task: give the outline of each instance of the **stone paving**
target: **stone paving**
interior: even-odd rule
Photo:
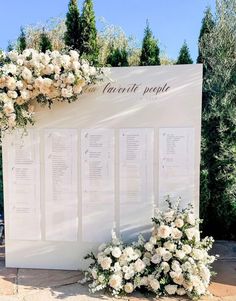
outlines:
[[[97,301],[101,300],[108,301],[112,301],[111,297],[100,294],[94,295],[89,294],[87,286],[78,284],[78,282],[82,277],[82,273],[78,271],[45,270],[35,269],[27,269],[5,268],[4,259],[4,248],[0,247],[0,301],[57,301],[61,300],[66,301]],[[215,243],[213,253],[221,255],[220,259],[215,264],[214,269],[217,273],[210,287],[211,296],[200,299],[203,301],[236,301],[236,242],[220,241]],[[154,298],[150,296],[145,296],[139,293],[136,293],[129,297],[118,300],[127,301],[154,301]],[[166,298],[157,299],[161,301],[187,301],[188,299],[181,297]]]

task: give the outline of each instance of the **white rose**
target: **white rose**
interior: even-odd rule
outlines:
[[[21,75],[23,79],[29,82],[30,80],[31,82],[32,76],[32,72],[26,67],[25,66],[21,74]]]
[[[18,57],[18,52],[15,50],[8,52],[7,56],[9,57],[11,61],[17,61]]]
[[[187,216],[187,217],[186,221],[191,225],[195,225],[195,218],[194,214],[190,214],[190,212]]]
[[[161,256],[157,254],[154,254],[151,259],[151,263],[152,261],[155,265],[156,264],[161,262]]]
[[[161,265],[161,267],[165,274],[169,272],[170,271],[170,267],[168,263],[166,262],[162,262]]]
[[[202,260],[204,257],[204,252],[203,254],[202,250],[194,248],[192,251],[192,257],[196,260]]]
[[[179,263],[177,260],[174,260],[171,265],[172,270],[176,272],[181,272],[182,271]]]
[[[126,283],[124,287],[125,292],[128,293],[132,293],[134,289],[134,288],[133,284],[129,282],[130,283]]]
[[[175,251],[176,247],[176,245],[170,241],[168,241],[164,243],[164,247],[168,250],[172,252]]]
[[[196,293],[199,295],[205,295],[206,294],[206,290],[207,290],[203,283],[200,282],[195,288]]]
[[[14,107],[12,102],[8,102],[4,104],[3,110],[4,112],[7,116],[13,113],[14,111]]]
[[[76,94],[80,94],[82,91],[82,87],[80,86],[74,86],[73,88],[73,92]]]
[[[114,265],[114,272],[118,272],[121,271],[121,267],[119,263],[120,262],[116,262]]]
[[[66,88],[62,88],[61,93],[63,97],[68,98],[72,97],[73,95],[73,94],[72,90],[67,88],[66,90]]]
[[[125,256],[126,255],[127,257],[131,257],[133,253],[134,252],[132,247],[126,247],[123,252]]]
[[[56,75],[60,74],[61,68],[59,66],[55,65],[54,67],[54,71]]]
[[[206,266],[202,265],[200,265],[200,275],[203,280],[206,284],[209,284],[211,274],[209,270]]]
[[[176,250],[175,256],[180,259],[183,259],[186,255],[184,251],[180,250]]]
[[[166,238],[170,236],[169,235],[171,234],[171,229],[170,227],[165,225],[161,225],[158,229],[158,236],[162,238]]]
[[[44,80],[41,76],[35,79],[35,87],[41,88],[39,87],[43,86],[44,82]]]
[[[79,59],[79,53],[78,52],[74,50],[70,50],[69,55],[70,53],[71,58],[76,61]]]
[[[156,291],[160,288],[160,284],[158,280],[156,279],[150,279],[149,282],[150,287],[155,291]]]
[[[50,78],[44,78],[43,81],[43,85],[44,85],[49,88],[50,87],[52,87],[50,86],[54,83],[53,82]]]
[[[183,274],[179,274],[178,276],[173,278],[174,283],[178,284],[179,285],[183,285],[184,279]]]
[[[51,59],[47,53],[40,53],[39,55],[40,61],[41,59],[42,64],[47,65],[48,65]]]
[[[143,258],[143,262],[144,262],[146,266],[150,266],[151,261],[150,258],[146,257]]]
[[[145,268],[145,264],[141,259],[137,259],[134,264],[135,271],[139,273],[140,272],[142,272]]]
[[[16,120],[15,122],[16,116],[15,114],[11,114],[8,119],[8,124],[10,127],[14,127],[16,124]]]
[[[156,237],[154,237],[152,236],[149,241],[150,241],[151,244],[155,245],[157,241]]]
[[[122,254],[119,258],[119,263],[122,267],[123,266],[127,264],[127,260],[128,260],[126,255],[124,254]]]
[[[175,214],[174,210],[170,210],[166,212],[163,214],[164,219],[168,222],[175,220],[174,219],[174,212]]]
[[[151,252],[154,246],[152,246],[154,245],[149,242],[147,242],[144,246],[144,247],[147,251]]]
[[[75,76],[71,73],[69,73],[66,79],[66,83],[69,84],[73,84],[75,81]]]
[[[16,88],[16,82],[14,78],[12,77],[6,77],[6,87],[10,90],[15,90]]]
[[[183,235],[181,231],[179,229],[175,228],[173,228],[171,232],[171,237],[172,235],[173,239],[181,239],[182,235]]]
[[[24,62],[23,59],[19,58],[20,59],[17,59],[16,63],[20,66],[22,66]]]
[[[112,262],[111,258],[107,257],[104,257],[101,261],[101,263],[100,263],[103,270],[108,270],[110,267]]]
[[[7,93],[8,97],[12,98],[13,99],[17,98],[18,96],[17,92],[15,91],[11,91],[10,89]]]
[[[142,277],[140,281],[140,285],[147,286],[148,284],[148,277],[144,276],[145,277]]]
[[[13,74],[11,75],[15,75],[17,72],[17,68],[15,64],[9,63],[11,64],[7,64],[3,67],[6,67],[6,70],[7,72]]]
[[[185,263],[181,265],[181,267],[183,270],[184,271],[191,271],[192,267],[191,263],[187,261]]]
[[[112,251],[112,256],[116,258],[119,258],[121,255],[121,251],[119,247],[114,247]]]
[[[16,87],[17,85],[18,89],[21,89],[19,90],[23,89],[24,86],[22,80],[21,82],[20,80],[16,82]]]
[[[199,277],[200,276],[192,275],[190,276],[190,280],[193,286],[196,287],[201,284],[201,281]]]
[[[193,284],[189,281],[184,281],[183,286],[187,291],[191,292],[193,289]]]
[[[188,245],[186,244],[182,246],[183,253],[184,251],[186,254],[190,254],[192,250],[192,248]]]
[[[155,249],[156,254],[159,254],[157,255],[162,256],[166,253],[166,249],[162,247],[159,247]]]
[[[181,273],[179,270],[178,272],[174,271],[170,271],[170,273],[169,274],[172,279],[179,277],[181,274]]]
[[[189,228],[185,230],[185,233],[188,239],[191,240],[194,238],[197,240],[199,240],[200,236],[198,229],[197,229],[193,227],[191,228]]]
[[[77,61],[73,61],[72,63],[72,67],[76,74],[77,72],[79,75],[79,70],[81,66],[79,62]]]
[[[21,93],[21,98],[24,100],[29,100],[31,95],[29,90],[23,90],[19,93]]]
[[[184,288],[178,288],[176,292],[178,296],[179,294],[181,296],[186,294],[186,292]]]
[[[166,285],[165,288],[166,292],[170,295],[174,295],[176,293],[177,289],[177,285]]]
[[[181,218],[177,218],[174,222],[175,226],[178,228],[182,228],[184,224],[184,222]]]
[[[116,290],[120,288],[121,287],[122,279],[120,275],[114,274],[110,277],[109,282],[109,284],[112,288]]]
[[[172,254],[168,251],[164,253],[162,257],[164,261],[168,261],[172,258]]]
[[[25,103],[25,99],[24,101],[21,97],[19,97],[16,99],[16,103],[19,105],[21,105]]]

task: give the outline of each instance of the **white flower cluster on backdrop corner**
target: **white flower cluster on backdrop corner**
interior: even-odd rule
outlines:
[[[158,296],[175,295],[188,295],[191,299],[196,300],[202,296],[208,294],[208,288],[210,281],[211,273],[211,265],[215,260],[217,256],[211,256],[208,252],[212,247],[214,241],[212,237],[206,237],[200,240],[200,235],[199,226],[200,220],[195,218],[191,207],[181,210],[178,205],[174,207],[169,202],[169,210],[164,212],[159,211],[153,219],[153,230],[149,239],[145,240],[140,234],[138,241],[130,244],[126,244],[113,233],[111,242],[100,246],[96,255],[93,253],[88,254],[85,258],[90,260],[90,265],[82,282],[90,282],[89,286],[92,293],[105,289],[115,296],[129,294],[138,289],[151,292]]]
[[[102,80],[105,72],[103,68],[97,68],[91,65],[86,61],[80,59],[77,51],[72,50],[67,53],[61,53],[57,51],[48,51],[45,53],[41,53],[33,49],[27,49],[20,53],[13,51],[6,53],[0,53],[0,124],[1,130],[9,130],[17,128],[21,128],[25,129],[28,124],[34,124],[34,109],[33,102],[36,100],[39,104],[51,106],[54,101],[64,101],[69,103],[78,99],[78,95],[82,93],[83,89],[86,85],[94,84]]]

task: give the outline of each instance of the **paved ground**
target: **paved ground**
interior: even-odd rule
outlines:
[[[81,272],[75,271],[43,270],[5,268],[4,259],[4,248],[0,248],[0,301],[86,301],[96,301],[100,300],[109,301],[113,299],[103,295],[90,295],[86,285],[80,285],[76,282],[82,278]],[[213,282],[210,287],[210,291],[213,296],[201,299],[204,301],[236,301],[236,242],[227,242],[221,241],[216,243],[213,252],[221,255],[221,259],[216,262],[214,269],[218,274],[213,280]],[[153,298],[136,293],[130,297],[123,300],[138,301],[153,301]],[[182,301],[188,299],[175,297],[173,298],[161,298],[160,301]]]

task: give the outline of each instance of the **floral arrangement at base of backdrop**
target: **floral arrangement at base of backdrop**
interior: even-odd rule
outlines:
[[[80,60],[78,52],[72,50],[67,53],[60,53],[57,51],[48,51],[45,53],[41,53],[33,49],[27,49],[20,53],[13,51],[6,53],[0,53],[0,124],[1,130],[11,130],[17,128],[21,128],[25,129],[28,124],[34,124],[34,106],[31,104],[36,100],[39,104],[51,106],[54,101],[62,101],[70,103],[78,99],[78,95],[82,93],[83,89],[86,85],[94,84],[103,79],[104,73],[104,69],[90,66],[88,62],[84,60]]]
[[[112,238],[111,242],[100,246],[96,255],[93,253],[88,254],[85,259],[90,259],[91,263],[86,273],[82,283],[90,282],[89,287],[92,293],[105,289],[114,296],[129,294],[135,290],[140,289],[152,292],[157,296],[176,295],[186,295],[192,299],[197,301],[201,296],[209,294],[208,289],[212,273],[211,265],[215,260],[217,256],[211,256],[208,252],[212,247],[214,241],[212,237],[206,237],[200,240],[200,235],[199,226],[200,220],[195,218],[192,207],[181,210],[178,204],[173,207],[168,200],[169,208],[166,212],[157,211],[153,220],[154,227],[149,240],[147,241],[140,235],[138,241],[130,244],[126,244],[120,239],[118,239],[114,231],[112,233]]]

